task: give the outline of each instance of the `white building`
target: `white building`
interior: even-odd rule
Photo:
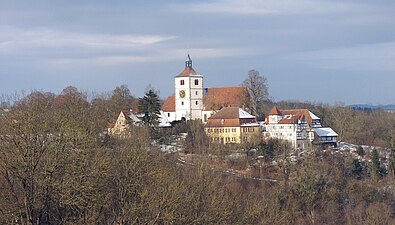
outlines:
[[[263,133],[262,135],[263,139],[276,138],[285,140],[291,143],[293,148],[305,148],[313,143],[316,144],[324,145],[328,144],[336,146],[336,142],[337,134],[330,128],[322,128],[320,118],[308,110],[306,109],[279,110],[274,106],[267,116],[263,125]]]
[[[186,119],[186,120],[193,119],[202,119],[203,105],[203,76],[197,73],[192,67],[192,61],[189,54],[188,55],[185,64],[185,69],[178,75],[174,79],[175,85],[175,103],[176,107],[175,114],[175,120],[179,120]]]

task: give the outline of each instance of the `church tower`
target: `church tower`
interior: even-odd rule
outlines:
[[[185,69],[178,75],[174,77],[175,85],[175,119],[179,120],[186,119],[184,120],[198,119],[202,119],[203,107],[203,76],[197,73],[192,67],[192,61],[189,53],[185,62]]]

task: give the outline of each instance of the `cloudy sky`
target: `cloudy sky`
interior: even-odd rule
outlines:
[[[153,0],[140,1],[68,0],[37,0],[33,1],[17,0],[0,0],[0,94],[18,91],[42,90],[58,93],[69,84],[88,91],[109,92],[121,84],[127,84],[134,96],[142,96],[148,84],[159,90],[162,98],[173,93],[173,77],[183,69],[187,52],[191,54],[195,70],[204,75],[206,87],[241,85],[249,69],[256,69],[268,79],[270,95],[276,100],[292,100],[331,103],[342,102],[348,104],[361,103],[384,104],[395,103],[395,0],[370,1],[364,0],[216,0],[209,1]]]

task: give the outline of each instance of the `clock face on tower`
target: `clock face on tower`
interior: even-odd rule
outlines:
[[[185,96],[185,92],[186,91],[182,90],[179,92],[179,96],[182,98],[186,97]]]

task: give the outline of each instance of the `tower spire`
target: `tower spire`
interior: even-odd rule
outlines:
[[[189,53],[188,52],[187,58],[185,62],[185,67],[188,68],[192,68],[192,60]]]

